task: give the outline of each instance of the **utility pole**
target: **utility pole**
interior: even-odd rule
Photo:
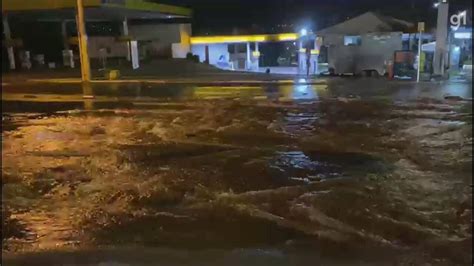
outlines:
[[[449,5],[448,0],[440,0],[440,1],[437,7],[438,9],[437,25],[436,38],[436,43],[435,52],[433,60],[434,74],[437,75],[444,75],[446,55],[447,51],[448,22],[449,18],[448,19],[449,13]]]
[[[80,56],[81,66],[81,74],[82,82],[89,82],[91,79],[91,75],[89,58],[88,49],[88,40],[86,31],[85,26],[85,18],[84,13],[83,0],[77,0],[77,13],[76,22],[78,30],[78,36]]]
[[[8,18],[6,14],[1,14],[4,16],[2,17],[3,23],[3,29],[5,37],[5,39],[7,43],[7,50],[8,54],[9,64],[11,70],[15,70],[16,66],[15,61],[15,56],[11,34]]]
[[[424,30],[425,24],[424,22],[420,22],[419,24],[418,22],[418,29],[419,33],[418,42],[418,58],[417,77],[417,82],[421,81],[420,80],[420,75],[422,66],[421,62],[422,56],[422,34]]]

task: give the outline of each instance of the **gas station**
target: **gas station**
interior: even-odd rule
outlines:
[[[9,67],[12,70],[25,66],[24,62],[19,63],[18,57],[27,62],[32,59],[28,50],[20,54],[22,43],[21,37],[13,39],[15,28],[10,27],[10,19],[16,18],[31,22],[54,22],[61,23],[61,32],[64,43],[62,52],[65,66],[74,67],[72,45],[78,47],[81,52],[80,60],[84,79],[89,80],[90,76],[88,45],[92,46],[85,30],[85,23],[109,21],[120,24],[121,30],[120,36],[115,36],[113,45],[120,46],[121,51],[126,54],[127,59],[134,69],[139,68],[139,63],[137,39],[130,32],[129,21],[134,20],[163,21],[170,21],[174,19],[191,18],[192,10],[183,7],[149,2],[140,0],[21,0],[3,0],[2,5],[3,25],[5,38],[4,45],[8,53]],[[172,48],[184,50],[179,54],[185,54],[189,49],[189,37],[191,33],[190,27],[184,27],[180,25],[171,29],[173,36],[178,36],[176,43]],[[77,23],[77,37],[67,35],[66,27],[68,23]],[[150,30],[148,34],[154,34]]]
[[[138,0],[4,0],[2,4],[3,24],[5,38],[4,43],[8,56],[9,70],[29,69],[33,66],[43,65],[54,69],[56,64],[41,54],[34,54],[24,47],[24,40],[20,34],[15,34],[15,27],[11,27],[11,20],[20,19],[29,23],[46,22],[53,22],[61,25],[60,33],[63,41],[61,53],[62,61],[59,65],[69,68],[81,67],[82,79],[87,81],[91,79],[91,64],[103,61],[108,57],[121,56],[127,59],[131,68],[136,69],[140,67],[140,56],[141,40],[149,41],[146,36],[162,41],[171,35],[176,36],[173,40],[168,40],[171,44],[172,58],[185,58],[190,51],[199,57],[199,61],[210,64],[222,69],[255,72],[271,71],[260,66],[261,52],[260,47],[266,43],[285,42],[293,42],[298,63],[287,68],[283,71],[289,70],[291,74],[318,74],[318,58],[322,40],[312,32],[303,29],[298,33],[210,36],[200,36],[192,37],[191,25],[177,22],[177,27],[173,28],[168,27],[163,31],[159,31],[160,24],[171,25],[173,20],[188,19],[192,17],[192,10],[182,7]],[[120,33],[107,39],[99,36],[92,36],[86,32],[86,23],[112,22],[120,27]],[[156,24],[136,30],[132,21],[151,21]],[[77,35],[65,29],[71,24],[75,24]],[[105,69],[105,61],[102,68]],[[244,52],[240,48],[245,48]]]
[[[321,39],[314,34],[302,29],[300,33],[263,34],[251,35],[235,35],[213,36],[191,37],[191,49],[194,54],[199,56],[201,62],[205,62],[223,69],[257,72],[261,72],[260,61],[261,54],[260,45],[271,42],[297,42],[298,66],[294,68],[294,73],[303,74],[318,74],[318,60],[321,43]],[[242,53],[239,47],[245,46],[245,52]],[[307,58],[309,58],[309,72],[308,69],[308,62]]]

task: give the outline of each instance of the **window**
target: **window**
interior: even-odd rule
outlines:
[[[344,39],[344,45],[347,46],[360,46],[361,44],[361,36],[345,36]]]

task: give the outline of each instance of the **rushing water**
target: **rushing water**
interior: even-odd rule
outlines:
[[[337,86],[284,85],[261,88],[249,86],[237,88],[213,87],[149,88],[145,86],[125,88],[95,88],[95,100],[75,98],[78,91],[70,90],[70,99],[53,87],[19,100],[10,94],[4,97],[2,171],[4,257],[19,264],[34,261],[47,266],[56,262],[122,265],[155,265],[159,262],[169,265],[307,265],[317,263],[326,265],[463,265],[471,260],[471,175],[472,141],[470,104],[466,102],[443,102],[433,100],[394,102],[399,94],[390,90],[366,98],[363,92],[341,92]],[[30,95],[26,87],[21,93]]]

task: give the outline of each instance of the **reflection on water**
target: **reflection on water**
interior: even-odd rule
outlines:
[[[331,95],[326,85],[319,85],[297,84],[293,85],[283,84],[251,86],[213,86],[161,85],[152,86],[145,84],[112,84],[108,85],[87,83],[83,85],[78,85],[80,92],[74,87],[66,87],[61,91],[54,88],[38,88],[33,92],[28,87],[20,88],[13,93],[8,92],[1,95],[4,103],[3,111],[8,112],[24,111],[31,112],[41,112],[45,109],[49,112],[72,109],[77,109],[79,104],[83,106],[78,109],[92,110],[103,108],[118,108],[133,104],[173,101],[208,100],[224,99],[241,100],[253,100],[260,101],[265,100],[280,101],[312,102]],[[49,104],[51,109],[47,109]]]
[[[315,100],[319,100],[318,92],[322,89],[326,89],[327,85],[294,84],[296,85],[277,85],[255,86],[245,86],[231,87],[215,86],[195,87],[193,96],[197,98],[209,99],[228,98],[252,99],[261,100],[268,99],[277,101],[280,100],[295,100],[300,101]]]
[[[232,98],[249,99],[256,98],[261,99],[265,99],[261,86],[240,86],[236,87],[222,86],[196,86],[193,90],[192,97],[200,99],[221,99]]]
[[[279,128],[279,131],[292,136],[310,136],[312,131],[316,128],[318,121],[321,117],[313,112],[308,112],[298,111],[300,112],[292,111],[288,111],[283,118],[279,120],[277,124]]]
[[[471,137],[465,123],[451,123],[447,129],[444,113],[434,104],[428,116],[433,122],[424,126],[409,114],[422,112],[417,105],[401,108],[389,103],[380,104],[369,101],[324,101],[332,92],[323,87],[308,85],[289,85],[222,87],[213,86],[153,87],[142,85],[108,88],[86,87],[69,102],[4,101],[16,112],[38,109],[49,113],[41,116],[11,114],[2,124],[9,128],[2,132],[2,164],[3,205],[7,206],[9,219],[2,222],[11,230],[7,233],[22,239],[7,238],[9,248],[18,245],[26,250],[92,248],[108,245],[115,247],[125,246],[208,249],[248,248],[253,251],[268,247],[284,253],[288,250],[317,255],[329,259],[344,257],[352,265],[360,259],[348,258],[351,252],[365,259],[379,255],[381,248],[403,253],[403,265],[425,265],[440,257],[450,265],[452,261],[469,261],[470,245],[456,240],[470,240],[470,211],[464,202],[470,202],[469,185],[472,179],[468,170],[472,151],[464,142]],[[274,101],[289,99],[281,104],[254,104],[233,99],[265,99]],[[97,111],[52,112],[82,108],[105,109]],[[32,232],[32,240],[22,238],[16,230]],[[376,265],[388,265],[384,256]],[[84,99],[84,95],[94,95],[94,99]],[[244,252],[235,256],[249,256]]]
[[[292,86],[285,86],[280,88],[280,92],[281,96],[285,99],[292,100],[317,100],[318,98],[317,92],[315,87],[312,85],[296,85]]]
[[[472,84],[468,82],[455,82],[451,81],[436,83],[413,83],[387,82],[382,79],[378,80],[358,79],[339,79],[329,80],[320,84],[306,84],[304,78],[295,84],[281,83],[253,85],[246,84],[225,86],[217,85],[208,86],[187,84],[160,84],[138,83],[93,83],[83,87],[79,84],[44,85],[39,86],[27,85],[19,87],[14,85],[5,86],[2,90],[2,101],[61,102],[84,102],[84,98],[88,100],[84,107],[88,109],[94,109],[94,102],[114,102],[171,101],[183,101],[199,99],[207,100],[218,99],[252,100],[291,101],[309,102],[316,101],[326,98],[344,97],[368,99],[375,97],[382,97],[399,101],[413,100],[419,98],[434,98],[441,99],[446,95],[455,95],[466,98],[472,98]]]
[[[310,158],[301,151],[291,151],[287,152],[278,152],[271,162],[271,167],[278,170],[283,175],[292,180],[302,182],[312,182],[340,175],[340,173],[337,166],[323,160],[315,161]]]
[[[89,82],[85,82],[81,84],[83,92],[84,104],[84,110],[92,110],[94,109],[94,105],[93,98],[95,97],[93,89],[90,83]]]

